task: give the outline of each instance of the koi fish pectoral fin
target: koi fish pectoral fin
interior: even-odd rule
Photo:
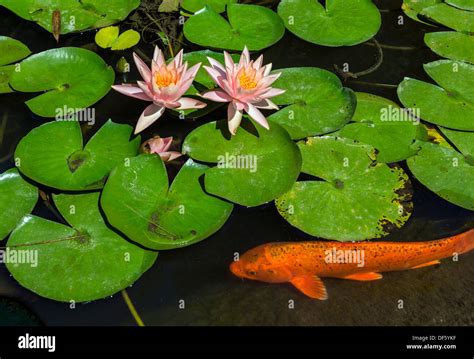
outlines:
[[[434,260],[432,261],[415,266],[410,268],[411,269],[416,269],[425,267],[439,264],[442,263],[438,260]]]
[[[328,297],[325,285],[319,277],[315,276],[307,275],[309,276],[301,276],[293,278],[290,282],[295,287],[304,294],[313,299],[326,300],[328,299]]]
[[[369,281],[378,280],[383,278],[382,274],[373,272],[370,272],[366,273],[359,273],[343,277],[341,278],[344,279],[360,281]]]

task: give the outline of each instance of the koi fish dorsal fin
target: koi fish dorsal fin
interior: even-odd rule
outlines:
[[[369,272],[367,273],[359,273],[343,277],[343,279],[353,280],[360,281],[369,281],[378,280],[383,278],[382,274],[373,272]]]
[[[290,282],[292,284],[300,291],[304,294],[313,299],[326,300],[328,299],[326,288],[324,284],[320,278],[316,276],[306,275],[308,276],[301,276],[293,278]]]
[[[438,260],[434,260],[426,263],[424,263],[410,268],[412,269],[416,269],[425,267],[439,264],[442,263]]]

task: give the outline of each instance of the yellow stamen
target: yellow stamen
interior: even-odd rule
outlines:
[[[238,77],[239,81],[241,87],[246,90],[250,90],[256,88],[257,84],[255,77],[256,73],[256,72],[253,68],[245,70],[242,70]]]
[[[155,76],[155,84],[160,88],[168,87],[168,86],[172,85],[176,85],[178,78],[177,73],[175,68],[169,69],[165,68],[162,68],[158,71],[157,72]]]

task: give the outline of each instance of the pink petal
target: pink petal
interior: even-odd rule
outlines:
[[[150,82],[152,77],[150,68],[146,65],[136,53],[133,53],[133,57],[136,65],[141,76],[145,82]]]
[[[261,79],[261,80],[258,85],[261,87],[268,87],[272,84],[280,77],[281,73],[277,73],[275,74],[269,75]]]
[[[286,90],[275,88],[270,88],[270,89],[259,96],[263,99],[265,99],[273,97],[278,96],[286,92]]]
[[[211,67],[217,70],[219,70],[225,73],[225,69],[223,65],[218,61],[210,57],[207,57],[209,64],[210,62]]]
[[[228,94],[223,91],[219,90],[215,90],[213,91],[209,91],[203,94],[202,97],[209,100],[216,102],[230,102],[233,100],[232,99]]]
[[[159,154],[168,150],[172,143],[173,138],[172,137],[162,138],[159,136],[155,136],[144,143],[149,147],[151,153]]]
[[[220,87],[222,88],[223,87],[222,82],[225,78],[223,75],[223,73],[218,70],[215,69],[207,66],[203,66],[203,67],[208,73],[216,84]]]
[[[166,152],[158,153],[164,162],[168,162],[180,157],[183,155],[182,153],[174,151],[170,151]]]
[[[265,117],[256,107],[251,104],[247,104],[246,107],[246,111],[250,117],[262,126],[268,130],[269,129],[269,125]]]
[[[201,63],[199,63],[195,65],[188,69],[182,78],[181,81],[184,82],[190,79],[192,79],[193,82],[196,75],[199,70],[201,65]]]
[[[144,110],[137,123],[134,134],[137,134],[141,132],[148,127],[158,119],[163,113],[165,109],[165,107],[159,106],[155,104],[151,104]]]
[[[141,88],[137,87],[138,86],[123,84],[125,85],[116,85],[112,86],[113,89],[125,95],[142,100],[147,101],[153,101],[153,99],[144,92]]]
[[[165,62],[164,58],[163,53],[159,48],[160,47],[156,46],[154,51],[153,62],[154,60],[159,67],[164,66]]]
[[[254,69],[258,70],[262,67],[263,59],[263,55],[260,55],[254,63],[253,66]]]
[[[203,108],[207,106],[207,104],[201,101],[192,98],[182,97],[182,98],[178,100],[180,107],[176,108],[179,110],[195,109],[199,109]]]
[[[245,46],[240,59],[239,63],[239,67],[242,67],[248,65],[250,61],[250,56],[249,51],[247,47],[248,46]]]
[[[260,101],[252,104],[257,108],[262,109],[266,109],[271,110],[269,109],[279,110],[279,107],[270,100],[268,99],[263,99]]]
[[[235,66],[234,62],[232,58],[228,52],[224,51],[224,55],[226,72],[230,75],[232,75],[234,71]]]
[[[228,107],[228,126],[229,130],[232,135],[235,135],[237,130],[240,125],[242,119],[242,115],[243,115],[241,111],[238,111],[234,104],[235,103],[230,103]]]
[[[264,76],[268,76],[270,73],[272,69],[272,63],[269,63],[271,64],[267,64],[264,68],[265,68],[265,70],[263,74]]]
[[[183,57],[183,52],[182,48],[176,56],[175,56],[174,60],[173,60],[176,67],[180,67],[182,65]]]

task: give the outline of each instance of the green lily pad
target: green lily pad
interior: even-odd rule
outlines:
[[[43,297],[65,302],[79,302],[90,301],[107,297],[131,285],[146,271],[152,266],[158,253],[145,250],[127,241],[106,226],[98,207],[100,194],[96,193],[69,195],[63,194],[54,196],[54,201],[59,211],[71,227],[34,216],[26,216],[10,236],[7,246],[11,251],[17,249],[37,254],[37,267],[32,263],[7,263],[7,267],[15,279],[23,286]]]
[[[424,68],[428,75],[437,82],[440,86],[409,78],[404,79],[398,88],[398,95],[401,102],[408,108],[419,108],[421,118],[426,121],[432,123],[448,128],[461,130],[474,131],[474,65],[448,60],[440,60],[424,65]]]
[[[189,12],[195,13],[208,5],[214,12],[221,13],[225,11],[227,5],[237,3],[237,0],[183,0],[181,4],[182,8]]]
[[[28,47],[21,42],[15,39],[8,37],[4,36],[0,36],[0,66],[11,64],[20,60],[32,54]]]
[[[316,180],[296,182],[293,188],[275,201],[279,213],[292,225],[313,236],[342,241],[354,241],[382,237],[402,226],[408,219],[412,213],[411,186],[408,177],[400,167],[391,168],[384,164],[375,162],[375,151],[371,146],[358,143],[352,140],[330,136],[308,138],[307,141],[298,143],[303,159],[302,171],[322,180]]]
[[[443,1],[441,0],[403,0],[402,9],[408,17],[416,21],[431,25],[433,25],[420,19],[418,16],[423,9],[440,3]]]
[[[102,98],[109,92],[115,76],[113,69],[104,62],[101,57],[91,51],[80,48],[65,47],[45,51],[27,58],[20,63],[21,71],[12,73],[10,84],[15,90],[25,92],[46,92],[26,102],[31,111],[40,116],[47,117],[55,117],[65,106],[69,109],[79,110],[92,105]]]
[[[423,16],[434,22],[455,30],[461,32],[474,32],[474,12],[462,10],[444,3],[440,3],[438,4],[424,8],[419,14]]]
[[[80,126],[77,121],[60,121],[46,123],[34,129],[19,142],[15,152],[15,158],[17,166],[22,173],[37,182],[57,189],[75,191],[97,189],[102,188],[106,178],[111,170],[118,164],[128,158],[137,155],[140,142],[140,135],[129,141],[133,130],[131,126],[113,123],[110,119],[98,131],[84,147]]]
[[[19,41],[9,37],[4,36],[0,36],[0,93],[7,93],[14,92],[8,84],[10,81],[11,76],[15,70],[15,65],[5,66],[21,60],[31,54],[31,52],[28,47]]]
[[[132,47],[139,43],[140,39],[140,35],[137,31],[130,29],[126,31],[119,35],[119,26],[111,26],[104,28],[100,29],[96,34],[95,41],[100,47],[105,48],[111,48],[111,50],[124,50]]]
[[[428,47],[437,54],[441,56],[449,59],[474,63],[474,36],[472,35],[451,31],[444,32],[426,33],[424,40]]]
[[[469,161],[474,166],[474,132],[469,132],[453,130],[448,129],[439,127],[440,130],[454,145]]]
[[[123,20],[130,14],[130,12],[139,6],[141,0],[110,0],[106,1],[98,0],[54,0],[50,1],[36,0],[0,0],[0,6],[4,6],[19,16],[27,20],[36,22],[48,31],[52,33],[52,17],[54,11],[59,11],[61,19],[60,34],[66,34],[72,32],[85,30],[91,28],[98,28],[108,26]]]
[[[201,66],[194,80],[194,82],[205,87],[207,89],[211,89],[217,86],[214,81],[203,67],[204,65],[209,66],[207,58],[209,57],[214,59],[218,61],[222,64],[224,64],[224,57],[223,53],[219,52],[220,53],[209,50],[199,50],[201,51],[188,52],[183,55],[183,61],[188,62],[188,67],[191,67],[201,62],[203,66]],[[232,59],[236,62],[238,62],[241,56],[237,54],[231,54]]]
[[[470,210],[474,210],[474,161],[470,160],[452,148],[438,144],[425,142],[420,144],[421,149],[417,154],[407,160],[408,167],[418,181],[442,198],[450,202],[459,206]]]
[[[412,118],[395,103],[387,99],[367,93],[357,93],[357,107],[352,122],[343,127],[337,134],[339,136],[352,139],[371,145],[379,151],[376,159],[380,162],[389,163],[401,161],[416,153],[416,149],[413,145],[417,137],[419,120]]]
[[[0,241],[4,238],[12,231],[23,216],[29,214],[33,209],[38,199],[38,191],[36,187],[30,184],[23,179],[15,168],[12,168],[0,174]]]
[[[306,41],[320,45],[329,46],[350,46],[362,43],[370,39],[379,31],[381,24],[381,16],[377,7],[373,4],[371,0],[353,0],[349,1],[341,0],[326,0],[326,8],[316,0],[282,0],[278,6],[278,13],[282,18],[287,29],[299,37]]]
[[[472,0],[445,0],[446,3],[450,5],[458,8],[463,10],[474,11],[474,1]]]
[[[277,96],[272,99],[275,103],[286,107],[271,115],[268,119],[279,124],[285,128],[293,139],[300,139],[311,136],[332,132],[340,128],[350,121],[356,106],[356,98],[352,90],[343,87],[338,77],[330,72],[322,69],[310,67],[306,68],[291,68],[274,71],[281,72],[281,76],[272,86],[286,90],[284,94]]]
[[[257,206],[269,202],[289,190],[299,175],[301,166],[301,158],[298,148],[282,127],[275,123],[270,124],[270,130],[265,129],[244,118],[235,136],[230,136],[227,127],[227,120],[204,124],[190,133],[184,140],[182,151],[196,160],[218,165],[205,171],[204,180],[206,191],[213,194],[244,206]]]
[[[227,20],[213,10],[208,6],[189,18],[184,25],[184,36],[191,42],[204,47],[233,50],[243,50],[246,45],[249,50],[260,50],[268,47],[276,43],[283,37],[285,30],[283,23],[279,16],[270,9],[262,6],[238,4],[229,4],[227,7]]]
[[[119,165],[111,174],[104,188],[101,200],[102,207],[110,223],[132,240],[146,247],[160,250],[180,248],[201,241],[214,233],[226,222],[232,211],[234,205],[204,193],[200,181],[208,167],[189,160],[182,168],[170,187],[168,187],[168,178],[165,167],[161,159],[155,155],[141,155],[131,159],[129,164]]]

